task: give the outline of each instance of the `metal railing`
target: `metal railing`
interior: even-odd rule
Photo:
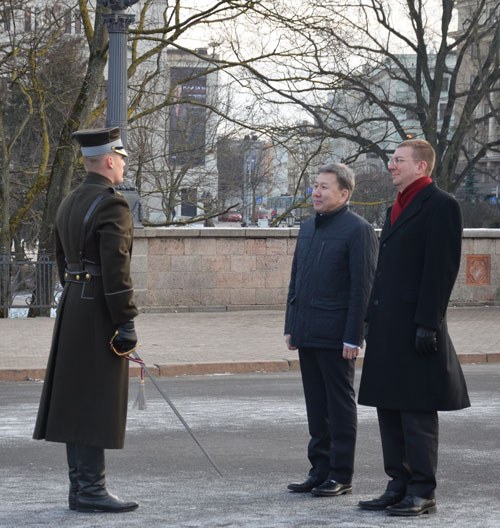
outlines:
[[[10,310],[22,308],[27,309],[33,308],[40,309],[48,309],[57,307],[60,292],[55,290],[55,285],[59,283],[56,279],[56,262],[53,254],[47,254],[39,255],[37,260],[19,259],[14,255],[0,254],[0,317],[8,318]]]

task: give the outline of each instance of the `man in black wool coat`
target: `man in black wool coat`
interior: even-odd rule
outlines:
[[[406,140],[397,148],[389,165],[394,184],[399,192],[382,229],[377,269],[368,309],[367,343],[359,392],[359,404],[377,407],[385,470],[390,479],[385,492],[378,498],[359,502],[360,509],[382,510],[392,515],[414,516],[437,511],[435,495],[438,448],[438,411],[463,409],[470,406],[465,380],[447,329],[446,310],[460,265],[462,232],[461,211],[454,198],[436,187],[430,178],[435,162],[435,152],[426,140]]]

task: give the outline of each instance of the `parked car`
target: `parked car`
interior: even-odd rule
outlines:
[[[261,209],[257,210],[254,217],[254,221],[256,222],[260,219],[271,219],[271,216],[269,211],[264,209]]]
[[[218,217],[219,222],[220,221],[233,222],[242,222],[242,217],[241,213],[234,211],[230,211]]]

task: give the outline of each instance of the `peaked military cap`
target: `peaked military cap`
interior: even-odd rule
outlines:
[[[128,154],[124,148],[120,135],[120,127],[106,127],[108,128],[78,130],[72,134],[81,145],[82,155],[85,157],[97,156],[111,152],[115,152],[124,156],[128,156]]]

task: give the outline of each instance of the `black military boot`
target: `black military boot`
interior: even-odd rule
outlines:
[[[67,459],[68,463],[70,484],[68,500],[70,510],[76,510],[77,506],[77,495],[79,487],[78,484],[78,469],[76,457],[76,446],[73,444],[66,444]]]
[[[138,503],[134,501],[124,501],[106,491],[105,482],[105,470],[104,449],[100,448],[77,445],[76,448],[78,471],[78,491],[76,509],[81,512],[125,512],[134,510],[138,507]]]

